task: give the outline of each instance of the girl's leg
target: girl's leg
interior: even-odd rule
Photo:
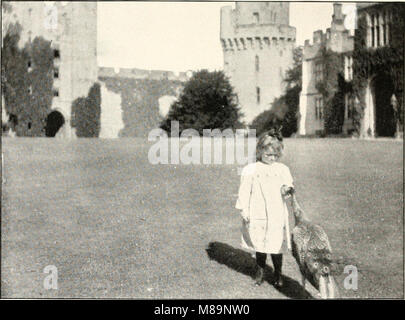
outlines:
[[[283,285],[282,276],[281,277],[282,271],[282,254],[271,254],[271,256],[273,264],[275,271],[274,270],[275,276],[275,285],[279,287],[280,287]]]
[[[255,278],[255,283],[256,285],[260,285],[263,283],[264,279],[264,269],[266,265],[266,261],[267,255],[266,253],[256,252],[256,261],[258,268]]]

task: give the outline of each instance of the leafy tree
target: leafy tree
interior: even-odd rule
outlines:
[[[294,62],[292,67],[286,71],[286,75],[284,81],[286,84],[286,90],[284,94],[274,100],[271,106],[271,109],[263,112],[256,117],[251,123],[250,127],[256,129],[256,134],[259,135],[263,132],[273,127],[277,128],[282,127],[282,135],[288,137],[297,131],[298,112],[299,102],[299,97],[302,86],[302,47],[299,47],[294,50],[293,59]]]
[[[99,83],[95,83],[90,89],[87,98],[81,97],[76,99],[72,104],[71,126],[76,128],[76,133],[77,137],[98,137],[100,132],[101,104],[101,91]]]
[[[25,50],[29,52],[31,67],[32,70],[29,72],[30,86],[30,97],[29,120],[31,123],[31,128],[27,134],[31,136],[43,136],[45,132],[46,120],[47,116],[50,112],[52,107],[53,91],[53,51],[51,47],[51,42],[46,40],[41,37],[36,37],[32,42],[27,44]]]
[[[242,115],[239,107],[236,102],[236,96],[228,79],[222,71],[216,71],[210,72],[206,70],[201,70],[194,73],[190,80],[186,83],[183,91],[178,100],[172,104],[167,117],[161,122],[161,128],[165,130],[170,134],[171,126],[171,121],[179,121],[180,132],[186,129],[191,128],[197,130],[202,135],[204,129],[218,129],[223,130],[228,128],[235,129],[241,127],[240,118]]]
[[[293,54],[293,66],[286,71],[286,75],[284,80],[287,84],[287,89],[288,89],[296,87],[300,89],[301,91],[302,85],[302,68],[303,50],[301,46],[296,48],[295,47]]]
[[[256,135],[258,136],[260,135],[271,128],[279,128],[282,124],[282,120],[278,114],[272,109],[261,112],[253,121],[249,127],[256,130]]]

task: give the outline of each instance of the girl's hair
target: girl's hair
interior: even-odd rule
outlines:
[[[277,130],[273,128],[263,133],[259,136],[258,141],[256,147],[256,157],[257,161],[261,161],[263,152],[267,147],[271,147],[277,154],[277,158],[280,158],[282,156],[282,152],[284,147],[283,142],[283,138],[281,134],[281,128]]]

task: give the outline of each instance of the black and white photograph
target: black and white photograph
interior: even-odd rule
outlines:
[[[2,29],[1,56],[2,167],[1,204],[1,299],[70,300],[74,299],[167,301],[151,309],[155,316],[174,315],[180,318],[200,315],[252,313],[249,300],[404,300],[404,187],[403,174],[405,2],[321,2],[257,1],[232,2],[202,1],[1,1]],[[166,304],[173,300],[215,300],[223,304],[201,304],[192,308]]]

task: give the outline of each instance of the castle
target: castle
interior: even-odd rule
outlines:
[[[74,129],[71,128],[70,122],[72,101],[81,96],[87,96],[89,88],[97,81],[98,68],[97,63],[97,2],[7,2],[11,7],[11,11],[3,15],[8,23],[18,22],[22,27],[20,38],[21,46],[39,36],[51,41],[51,45],[54,52],[53,89],[52,112],[62,114],[66,124],[59,130],[59,135],[66,138],[71,138],[75,136]]]
[[[325,70],[325,63],[322,59],[322,50],[326,49],[338,54],[341,60],[341,67],[333,71],[344,79],[346,87],[351,89],[345,89],[343,103],[338,106],[343,112],[342,133],[349,134],[356,130],[361,138],[390,137],[400,137],[403,133],[403,110],[404,92],[403,88],[404,70],[404,29],[405,5],[398,3],[357,3],[356,8],[356,20],[357,24],[354,36],[350,36],[349,32],[345,27],[345,16],[342,12],[342,5],[336,2],[333,6],[333,13],[331,27],[324,33],[320,30],[313,32],[313,44],[306,40],[303,51],[302,76],[302,89],[299,108],[300,116],[298,134],[303,135],[317,135],[325,133],[325,102],[317,84],[321,84],[326,73],[330,74],[332,70]]]
[[[283,82],[286,70],[293,65],[293,51],[296,39],[296,28],[289,26],[289,2],[236,2],[234,10],[231,6],[221,8],[220,38],[224,57],[224,72],[229,77],[237,95],[238,101],[244,115],[244,121],[248,124],[260,113],[271,108],[271,103],[284,93],[285,88]]]
[[[302,71],[302,90],[300,96],[300,102],[299,106],[300,118],[298,129],[299,135],[316,135],[323,134],[324,130],[324,104],[323,97],[316,86],[318,82],[323,80],[325,70],[322,59],[322,49],[330,50],[334,52],[342,54],[344,58],[343,70],[339,70],[344,76],[346,81],[351,81],[353,78],[352,64],[353,62],[352,53],[354,46],[354,38],[345,27],[344,22],[345,16],[342,12],[342,4],[334,3],[333,8],[333,14],[331,23],[331,27],[327,29],[325,34],[322,30],[313,31],[313,41],[306,40],[303,48]],[[349,132],[353,129],[352,118],[353,113],[352,110],[354,101],[350,95],[345,95],[345,101],[344,122],[343,131]]]
[[[21,47],[39,35],[50,42],[54,53],[53,87],[52,111],[48,115],[57,114],[64,119],[64,123],[57,133],[57,137],[64,138],[76,138],[75,129],[71,127],[71,110],[72,102],[77,98],[87,96],[90,87],[97,81],[101,84],[101,125],[100,138],[116,138],[120,136],[145,136],[152,129],[158,127],[161,120],[167,113],[172,102],[179,96],[184,84],[191,76],[190,72],[181,72],[177,75],[169,71],[97,67],[97,2],[11,2],[8,10],[2,10],[3,18],[2,26],[17,22],[22,26],[19,45]],[[2,119],[7,120],[6,109],[2,108]],[[2,105],[4,100],[2,95]]]

